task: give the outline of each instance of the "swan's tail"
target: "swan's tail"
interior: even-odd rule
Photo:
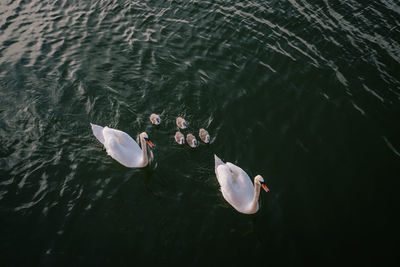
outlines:
[[[104,145],[105,140],[103,134],[103,127],[90,123],[92,130],[93,133],[96,138]]]
[[[219,157],[214,154],[215,164],[215,171],[216,171],[218,166],[221,165],[225,164]]]

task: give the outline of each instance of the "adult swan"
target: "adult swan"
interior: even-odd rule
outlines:
[[[239,167],[229,162],[225,163],[214,154],[215,162],[215,172],[219,183],[221,187],[221,191],[223,196],[230,205],[231,205],[238,211],[245,214],[252,214],[257,212],[259,208],[258,202],[261,186],[267,193],[269,190],[265,184],[263,178],[258,174],[254,179],[254,186],[246,172]]]
[[[107,152],[111,157],[126,167],[133,168],[141,168],[147,166],[148,162],[147,149],[146,142],[151,148],[154,146],[148,137],[147,133],[144,132],[139,135],[142,149],[139,146],[128,134],[122,131],[114,129],[107,127],[102,127],[91,123],[91,127],[94,135],[104,146]]]

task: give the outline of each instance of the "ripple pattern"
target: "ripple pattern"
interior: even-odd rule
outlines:
[[[346,234],[354,233],[350,243],[355,247],[362,242],[365,213],[364,203],[376,208],[380,219],[367,217],[372,224],[391,226],[393,212],[388,208],[394,199],[400,156],[400,132],[397,126],[400,113],[400,6],[396,1],[386,0],[364,2],[359,0],[312,1],[308,0],[271,1],[249,0],[210,1],[108,0],[78,1],[68,0],[46,1],[5,0],[0,2],[0,206],[3,265],[88,265],[126,265],[133,255],[138,265],[146,264],[150,255],[157,254],[150,264],[187,261],[189,265],[202,266],[210,257],[219,261],[238,263],[246,256],[257,262],[259,253],[267,253],[271,263],[290,264],[338,258]],[[254,217],[244,217],[233,212],[220,195],[213,171],[213,153],[241,166],[252,176],[262,172],[272,189],[270,194],[262,196],[262,210]],[[157,145],[149,167],[143,170],[126,169],[107,156],[90,132],[89,122],[121,129],[135,136],[143,131],[147,131]],[[197,133],[199,128],[206,127],[212,136],[211,144],[194,150],[174,144],[174,121],[177,116],[184,116],[189,122],[189,130]],[[162,114],[163,124],[156,129],[149,123],[148,116],[154,112]],[[384,194],[373,202],[367,193],[375,186]],[[388,261],[394,257],[394,249],[388,246],[383,254]],[[229,259],[216,252],[218,248],[230,255]],[[362,254],[361,249],[353,254],[355,260]],[[331,189],[340,184],[341,194]],[[315,248],[320,258],[309,255]],[[314,248],[321,241],[325,246]]]

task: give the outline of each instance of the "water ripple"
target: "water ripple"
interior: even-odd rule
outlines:
[[[72,245],[70,239],[82,235],[88,240],[93,240],[92,236],[77,230],[76,225],[92,226],[101,235],[109,225],[117,225],[113,230],[129,229],[127,236],[135,241],[144,232],[149,246],[131,249],[146,255],[163,236],[153,236],[139,224],[145,222],[158,229],[164,229],[153,218],[162,217],[167,237],[191,218],[188,214],[205,217],[230,210],[219,194],[212,166],[213,153],[239,164],[249,172],[265,173],[276,188],[276,201],[265,203],[263,210],[288,212],[287,218],[293,219],[290,209],[295,201],[286,195],[305,185],[322,185],[317,189],[304,189],[311,196],[295,195],[306,203],[314,203],[315,192],[332,187],[327,180],[311,180],[321,176],[320,169],[331,169],[335,166],[347,166],[352,174],[368,165],[384,168],[378,159],[372,163],[363,156],[374,152],[387,162],[398,160],[400,143],[397,125],[400,101],[400,31],[400,5],[390,0],[365,3],[359,0],[315,1],[300,0],[278,1],[240,0],[222,1],[30,1],[8,0],[0,3],[0,209],[17,221],[31,221],[38,231],[16,229],[9,223],[10,232],[28,236],[27,240],[45,239],[40,248],[45,263]],[[143,170],[127,170],[107,156],[90,132],[89,122],[121,129],[136,137],[142,131],[147,131],[157,145],[149,167]],[[190,132],[197,133],[200,127],[207,128],[212,136],[211,145],[201,144],[197,151],[178,146],[173,140],[176,116],[186,116]],[[148,115],[154,112],[161,113],[164,123],[157,128],[149,124]],[[284,233],[291,231],[282,217],[272,217],[272,228],[279,226]],[[222,242],[212,229],[213,225],[188,222]],[[306,216],[301,218],[318,225],[313,229],[323,229],[325,220]],[[232,228],[240,228],[245,219],[236,217],[232,219]],[[189,252],[171,240],[165,243],[178,251]],[[296,249],[301,250],[300,240],[288,240]],[[260,212],[256,220],[265,222],[265,213]],[[199,233],[196,247],[204,241]],[[256,249],[265,246],[264,240],[256,245]],[[363,153],[366,146],[372,152]],[[204,258],[200,253],[193,258]],[[20,251],[15,244],[11,249]],[[136,221],[139,213],[142,221]]]

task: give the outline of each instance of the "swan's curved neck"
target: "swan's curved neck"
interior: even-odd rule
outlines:
[[[256,183],[255,179],[254,181],[254,194],[253,199],[249,206],[249,211],[250,213],[254,213],[258,211],[259,206],[258,202],[260,193],[260,189],[261,187],[259,183]]]
[[[142,157],[142,162],[140,167],[144,167],[148,164],[147,147],[146,143],[143,136],[141,134],[140,137],[141,144],[142,154],[143,152]]]

